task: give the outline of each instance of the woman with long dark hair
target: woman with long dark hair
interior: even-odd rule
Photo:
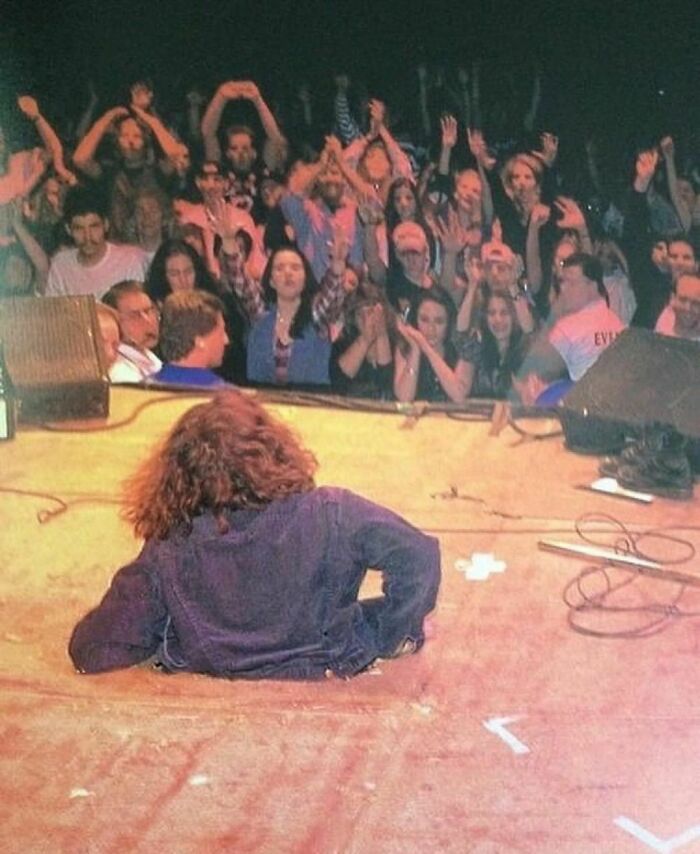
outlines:
[[[316,282],[310,264],[302,252],[295,246],[281,246],[272,252],[259,283],[251,279],[244,268],[240,248],[235,238],[235,227],[231,224],[225,206],[219,206],[215,219],[215,226],[222,241],[221,266],[223,281],[239,298],[250,325],[247,340],[247,377],[250,382],[279,385],[330,385],[329,364],[331,354],[330,325],[339,317],[345,293],[346,259],[349,246],[347,238],[340,228],[335,228],[330,253],[330,264],[320,286]]]
[[[425,290],[416,298],[409,312],[409,323],[398,323],[398,329],[405,342],[397,347],[395,358],[394,391],[398,401],[407,402],[415,400],[464,402],[467,395],[467,366],[454,344],[453,339],[456,321],[456,308],[450,296],[441,288],[437,286]]]
[[[253,400],[237,392],[224,392],[185,413],[127,486],[125,515],[146,543],[136,559],[118,571],[100,605],[77,624],[68,650],[79,673],[94,673],[137,664],[156,654],[163,668],[239,678],[313,679],[353,676],[375,660],[417,651],[424,642],[423,620],[435,605],[440,573],[438,544],[391,512],[343,489],[314,487],[315,460],[286,427]],[[383,596],[358,602],[360,583],[370,567],[383,572]]]
[[[473,397],[506,398],[512,386],[512,378],[522,364],[529,338],[523,332],[516,313],[513,297],[506,291],[493,291],[487,298],[479,326],[467,339],[460,351],[461,357],[467,364],[467,394]]]
[[[208,270],[203,259],[189,243],[183,240],[171,239],[162,243],[155,255],[148,272],[145,288],[152,301],[161,307],[168,295],[180,291],[203,290],[218,297],[223,303],[227,334],[230,342],[222,366],[217,370],[224,379],[238,385],[246,383],[246,355],[244,341],[247,330],[246,319],[237,296],[220,286]]]

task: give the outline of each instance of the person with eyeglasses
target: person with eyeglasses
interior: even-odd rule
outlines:
[[[159,337],[160,314],[157,307],[145,292],[141,282],[126,280],[113,285],[102,298],[102,302],[114,309],[118,313],[121,336],[117,358],[110,368],[109,376],[111,383],[140,383],[161,369],[162,361],[152,350],[157,346]]]

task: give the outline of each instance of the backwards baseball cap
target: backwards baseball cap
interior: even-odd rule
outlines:
[[[396,226],[392,234],[392,239],[397,253],[401,253],[413,251],[419,253],[428,251],[428,243],[426,235],[422,227],[416,223],[412,222],[403,222]]]

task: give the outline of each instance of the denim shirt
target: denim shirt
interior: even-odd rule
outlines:
[[[320,335],[310,323],[304,330],[301,338],[292,339],[290,358],[288,368],[288,384],[330,385],[329,365],[331,353],[331,343]],[[274,358],[275,342],[276,310],[272,309],[263,314],[250,330],[247,345],[247,376],[249,381],[261,383],[275,383],[275,365]]]
[[[81,620],[73,632],[68,651],[79,672],[97,672],[133,665],[157,653],[165,667],[239,678],[322,678],[329,670],[342,677],[354,675],[379,656],[388,657],[420,648],[424,640],[422,620],[434,607],[440,578],[440,558],[437,540],[422,533],[394,513],[343,489],[324,487],[273,502],[264,509],[231,512],[228,516],[229,530],[222,535],[210,513],[196,518],[190,534],[176,533],[164,541],[148,540],[136,560],[118,571],[100,605]],[[382,572],[382,596],[371,600],[357,601],[358,590],[369,567]]]

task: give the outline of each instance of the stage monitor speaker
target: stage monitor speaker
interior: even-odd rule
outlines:
[[[574,386],[560,404],[560,415],[567,443],[571,449],[599,453],[611,452],[623,447],[625,436],[651,425],[673,428],[682,435],[695,440],[700,439],[700,342],[663,336],[645,329],[631,328],[621,334],[614,343],[604,350],[596,362]]]
[[[7,298],[0,300],[0,340],[3,344],[6,364],[19,401],[19,417],[21,421],[35,422],[102,417],[109,415],[109,386],[106,363],[101,342],[94,298],[90,296],[68,296],[70,297]]]

